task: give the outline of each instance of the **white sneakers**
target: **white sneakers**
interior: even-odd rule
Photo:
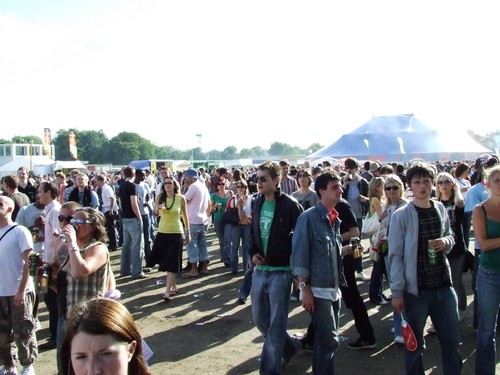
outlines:
[[[370,277],[364,273],[364,271],[360,272],[358,272],[356,278],[366,282],[370,280]]]
[[[18,375],[17,369],[15,367],[8,369],[7,369],[3,366],[1,367],[0,368],[0,375]]]
[[[403,336],[395,336],[394,338],[394,342],[400,344],[404,344],[405,342]]]

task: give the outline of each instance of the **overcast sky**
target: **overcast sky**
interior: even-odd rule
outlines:
[[[500,27],[496,2],[434,1],[267,1],[65,0],[1,0],[0,5],[0,137],[8,139],[16,135],[36,135],[43,138],[43,128],[50,128],[54,136],[59,129],[102,130],[110,138],[122,131],[136,132],[158,145],[171,145],[182,150],[200,146],[206,151],[234,145],[239,149],[256,146],[267,148],[276,141],[306,148],[314,142],[327,145],[375,116],[411,113],[429,126],[453,131],[469,128],[481,134],[499,129],[498,109],[500,84],[498,41]]]

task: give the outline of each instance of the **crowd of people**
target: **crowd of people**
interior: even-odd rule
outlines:
[[[369,303],[393,306],[393,334],[395,343],[405,344],[401,324],[403,318],[414,329],[417,350],[405,350],[404,362],[406,374],[423,374],[422,357],[425,351],[424,327],[431,317],[430,333],[437,333],[441,346],[444,374],[461,374],[459,327],[467,313],[472,313],[477,336],[476,353],[476,374],[494,374],[496,365],[495,339],[500,301],[500,168],[496,155],[486,155],[474,161],[404,165],[367,161],[362,165],[354,158],[344,158],[343,163],[294,166],[284,160],[241,169],[220,167],[209,172],[202,168],[174,172],[163,166],[158,171],[142,170],[127,166],[115,175],[104,172],[89,175],[76,170],[65,176],[61,171],[44,179],[34,179],[24,167],[15,175],[3,177],[0,201],[0,258],[5,261],[4,283],[0,284],[0,374],[17,374],[17,357],[22,367],[22,374],[33,374],[38,350],[57,348],[59,374],[82,374],[101,350],[111,350],[113,359],[98,366],[116,366],[118,373],[149,374],[140,336],[127,310],[118,303],[102,297],[117,289],[108,254],[121,248],[119,276],[134,280],[146,278],[153,267],[166,274],[165,291],[160,295],[165,303],[175,303],[178,277],[197,278],[211,273],[206,235],[212,225],[217,235],[220,260],[232,275],[242,275],[238,303],[245,304],[250,296],[254,323],[264,338],[259,373],[278,375],[299,349],[311,349],[314,374],[333,374],[335,352],[339,345],[339,314],[341,298],[351,311],[359,337],[346,345],[351,350],[371,350],[378,344],[357,282],[369,282]],[[297,338],[286,333],[290,301],[299,301],[312,319],[305,335]],[[38,312],[41,298],[48,307],[50,338],[39,346],[35,333],[40,327]],[[468,311],[462,271],[471,268],[474,294],[473,311]],[[377,232],[367,235],[363,223],[375,214],[379,223]],[[362,251],[373,253],[372,275],[366,274]],[[474,235],[474,252],[469,251],[471,224]],[[109,321],[111,313],[119,315],[123,321]],[[187,265],[182,264],[184,248],[187,253]]]

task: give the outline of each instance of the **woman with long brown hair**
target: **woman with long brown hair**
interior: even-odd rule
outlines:
[[[66,332],[61,353],[62,375],[86,375],[92,373],[119,375],[147,375],[151,374],[145,363],[143,356],[141,336],[131,314],[121,303],[105,298],[95,298],[76,305],[69,315]]]

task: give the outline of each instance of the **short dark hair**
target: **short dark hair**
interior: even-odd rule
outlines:
[[[55,184],[54,183],[48,182],[45,181],[40,184],[41,189],[42,188],[45,193],[50,192],[50,194],[51,198],[55,200],[58,196],[59,194],[59,190]]]
[[[434,175],[434,170],[427,165],[425,164],[420,164],[420,163],[412,166],[408,169],[406,173],[406,177],[409,185],[415,177],[416,178],[429,178],[433,181],[435,176]]]
[[[344,163],[344,166],[348,168],[354,168],[358,169],[359,168],[359,164],[357,160],[358,159],[352,158],[347,158]]]
[[[336,181],[340,180],[340,178],[336,171],[332,170],[327,170],[318,175],[315,181],[314,187],[317,195],[321,198],[320,189],[325,190],[327,189],[328,184],[332,181]]]
[[[130,178],[134,177],[135,171],[134,167],[130,166],[126,166],[123,171],[124,175],[126,178]]]
[[[271,178],[274,179],[277,177],[279,178],[280,174],[280,166],[278,163],[271,161],[267,161],[260,165],[259,164],[258,170],[261,171],[268,171],[270,175]]]

